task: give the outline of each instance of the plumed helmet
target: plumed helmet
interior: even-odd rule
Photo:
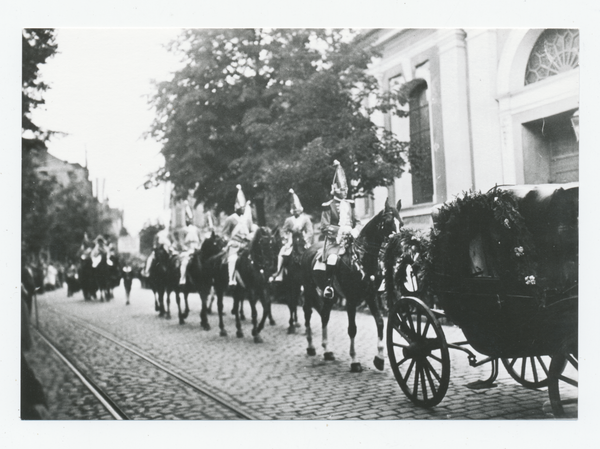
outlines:
[[[185,218],[187,223],[189,224],[193,222],[193,212],[191,208],[187,203],[186,201],[185,212]]]
[[[332,184],[332,194],[336,190],[341,191],[348,192],[348,186],[345,173],[338,160],[334,160],[335,173]]]
[[[244,219],[249,230],[251,230],[253,221],[252,220],[252,213],[251,202],[247,201],[245,205],[245,209],[242,218]]]
[[[237,184],[236,187],[238,189],[235,203],[234,208],[236,211],[243,208],[246,204],[246,199],[241,186],[240,184]]]
[[[292,188],[289,189],[290,197],[290,207],[292,212],[297,211],[303,211],[303,208],[298,197]]]
[[[106,244],[106,240],[103,235],[98,235],[94,241],[97,244]]]

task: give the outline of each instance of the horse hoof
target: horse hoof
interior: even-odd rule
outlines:
[[[201,326],[203,330],[208,331],[211,329],[210,325],[208,324],[202,324]]]
[[[384,359],[377,356],[375,356],[373,362],[377,370],[382,371],[383,371],[384,365]]]
[[[179,320],[179,324],[182,325],[186,324],[185,323],[184,319],[180,318]]]
[[[155,311],[158,312],[160,311],[159,307],[155,306]]]
[[[227,337],[228,335],[227,331],[223,329],[223,330],[220,331],[220,336],[223,337]]]
[[[130,303],[128,302],[126,302],[126,305],[130,305]]]
[[[324,355],[324,360],[329,361],[333,361],[335,360],[335,356],[334,356],[333,352],[325,352]]]
[[[296,328],[300,328],[301,326],[301,324],[299,323],[295,323],[295,325],[294,325]]]
[[[273,320],[272,319],[269,323],[271,326],[275,326],[276,324],[277,323]]]
[[[315,348],[311,347],[307,348],[307,355],[310,356],[316,356],[316,352]]]
[[[183,317],[185,320],[189,315],[189,311],[185,311],[187,312],[184,312]]]
[[[296,328],[294,326],[290,326],[287,331],[288,336],[289,335],[297,333],[296,332]]]
[[[169,320],[171,319],[171,315],[169,314],[168,314],[164,317]]]
[[[237,331],[236,333],[236,337],[239,338],[243,338],[244,336],[243,332],[241,331]]]
[[[356,362],[355,363],[351,363],[351,367],[350,371],[354,373],[362,372],[362,367],[360,363]]]
[[[247,318],[243,315],[240,315],[240,320],[245,321],[246,319]]]
[[[255,335],[254,338],[254,342],[257,343],[263,343],[263,340],[261,336],[259,335]]]

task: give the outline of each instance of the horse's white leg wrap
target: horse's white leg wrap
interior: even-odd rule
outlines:
[[[383,339],[379,339],[378,337],[377,348],[378,357],[382,359],[384,358],[384,343]]]
[[[324,350],[324,352],[328,352],[328,348],[327,350],[328,344],[328,338],[327,325],[324,325],[322,328],[322,346]]]
[[[314,348],[313,344],[312,331],[310,325],[307,325],[306,328],[306,339],[307,337],[308,348]]]
[[[356,357],[355,342],[355,338],[353,337],[354,338],[350,338],[350,349],[349,354],[351,358],[351,363],[355,363],[357,362]]]

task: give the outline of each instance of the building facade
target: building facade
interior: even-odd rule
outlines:
[[[372,206],[365,202],[360,207],[363,212],[379,210],[387,197],[395,202],[401,198],[403,205],[402,216],[408,226],[425,227],[431,225],[431,208],[469,189],[485,191],[496,185],[551,183],[578,181],[579,173],[578,113],[579,101],[579,31],[571,29],[385,29],[365,31],[362,38],[365,44],[374,46],[382,56],[372,64],[371,72],[378,80],[383,89],[402,89],[406,93],[405,116],[383,115],[372,117],[376,123],[395,133],[400,140],[410,142],[409,164],[405,173],[388,189],[376,189]]]

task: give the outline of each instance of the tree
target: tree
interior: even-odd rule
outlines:
[[[44,103],[42,94],[49,87],[39,79],[40,66],[58,50],[55,41],[54,30],[48,29],[24,29],[22,35],[23,62],[22,71],[22,202],[22,255],[37,255],[44,245],[48,238],[48,206],[50,193],[54,187],[52,180],[40,178],[36,171],[36,157],[41,152],[46,150],[45,142],[49,139],[50,132],[41,129],[31,121],[31,113],[33,109]]]
[[[264,202],[269,214],[287,203],[289,187],[295,188],[307,212],[317,213],[322,201],[328,199],[333,172],[332,162],[337,158],[346,170],[354,196],[367,195],[375,186],[388,185],[403,172],[405,145],[370,120],[373,109],[364,108],[365,100],[370,96],[377,97],[378,87],[376,80],[366,72],[374,53],[369,47],[356,45],[348,39],[349,32],[340,30],[274,29],[228,29],[224,30],[186,30],[172,48],[183,55],[186,65],[169,81],[158,84],[156,93],[151,101],[158,114],[148,134],[162,143],[165,166],[155,174],[155,182],[172,181],[177,195],[184,197],[193,189],[197,201],[228,213],[234,205],[237,184],[242,184],[247,197]],[[376,107],[382,110],[387,106],[381,101]]]

